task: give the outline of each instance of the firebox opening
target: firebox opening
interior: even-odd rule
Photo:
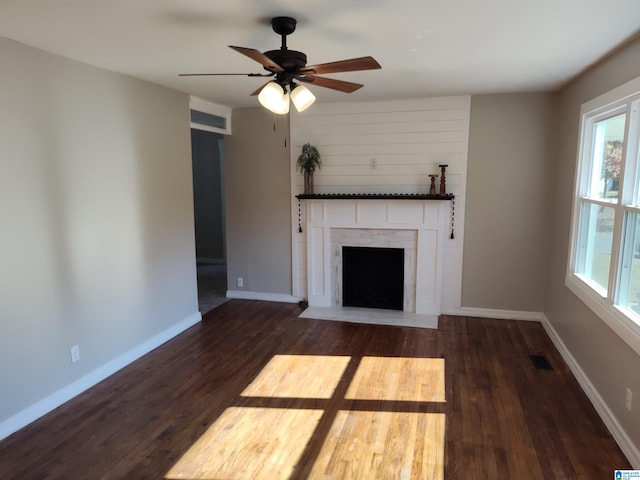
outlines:
[[[379,248],[342,246],[342,280],[343,288],[342,305],[347,306],[386,309],[403,311],[404,287],[404,248]]]

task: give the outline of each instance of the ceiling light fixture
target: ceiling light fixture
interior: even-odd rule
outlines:
[[[287,114],[289,111],[289,96],[285,89],[281,85],[274,81],[271,81],[259,92],[258,99],[261,105],[276,114]]]
[[[302,112],[312,105],[316,100],[315,95],[306,87],[302,85],[292,85],[291,95],[291,100],[295,107],[298,112]]]
[[[262,65],[266,73],[185,73],[180,76],[217,75],[245,75],[251,77],[275,77],[257,92],[261,105],[277,114],[288,114],[290,107],[288,102],[292,102],[298,111],[302,112],[315,102],[316,98],[305,86],[295,84],[294,80],[346,93],[351,93],[361,88],[362,84],[319,76],[325,74],[380,69],[380,65],[372,56],[360,57],[314,65],[307,65],[307,55],[303,52],[287,48],[287,36],[294,32],[297,24],[296,19],[289,17],[279,16],[271,19],[272,30],[281,37],[281,45],[279,50],[269,50],[264,53],[252,48],[243,47],[230,45],[230,48]]]
[[[315,95],[305,86],[293,84],[293,82],[289,83],[291,94],[287,92],[286,83],[284,86],[276,81],[271,81],[263,87],[258,96],[258,99],[261,105],[276,114],[285,114],[289,113],[289,102],[291,101],[298,112],[304,111],[316,101]]]

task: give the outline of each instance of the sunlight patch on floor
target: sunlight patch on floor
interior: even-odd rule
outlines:
[[[444,471],[445,413],[433,413],[434,404],[445,403],[445,360],[441,358],[320,356],[310,355],[275,355],[238,397],[238,401],[250,406],[233,406],[227,409],[174,466],[164,478],[172,480],[184,479],[195,480],[274,480],[287,479],[301,468],[298,464],[303,455],[308,467],[312,469],[308,479],[354,479],[377,478],[443,480]],[[310,400],[310,409],[286,407]],[[311,455],[307,449],[312,438],[318,448]]]
[[[310,398],[330,398],[333,394],[351,357],[343,356],[279,355],[275,355],[251,384],[242,392],[241,396],[254,397]]]
[[[414,358],[380,357],[367,356],[361,359],[359,366],[346,394],[346,399],[373,400],[394,400],[420,402],[445,402],[444,358]]]
[[[264,480],[277,480],[289,478],[317,425],[322,414],[322,410],[311,410],[232,407],[227,409],[207,431],[172,468],[166,475],[166,479],[215,480],[237,480],[241,479]]]
[[[317,479],[400,479],[442,480],[444,472],[444,444],[445,414],[366,411],[339,411],[309,478]]]

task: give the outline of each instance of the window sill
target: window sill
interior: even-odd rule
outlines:
[[[613,305],[605,298],[600,295],[590,286],[576,275],[568,273],[565,280],[566,286],[591,310],[640,356],[640,323],[632,317],[640,319],[637,314],[626,308]]]

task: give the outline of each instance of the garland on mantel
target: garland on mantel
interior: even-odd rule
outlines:
[[[452,194],[437,195],[429,194],[382,194],[300,194],[295,196],[298,201],[298,232],[301,233],[303,232],[301,224],[301,200],[319,200],[342,199],[375,199],[408,200],[451,200],[450,219],[450,239],[454,239],[455,205],[455,196]]]

